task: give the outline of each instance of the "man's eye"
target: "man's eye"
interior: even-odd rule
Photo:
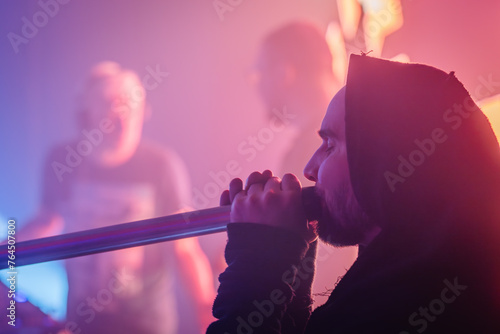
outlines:
[[[334,140],[328,139],[326,144],[327,144],[326,152],[329,152],[335,148],[335,142],[333,141]]]

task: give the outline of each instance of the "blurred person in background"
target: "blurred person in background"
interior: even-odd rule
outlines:
[[[297,175],[304,186],[311,183],[302,175],[303,164],[320,143],[316,135],[317,127],[334,93],[341,87],[341,83],[335,78],[332,67],[332,55],[324,36],[316,26],[308,22],[296,21],[284,25],[266,35],[262,41],[255,65],[256,83],[257,89],[262,100],[269,118],[276,117],[276,112],[283,113],[294,132],[289,145],[289,149],[281,162],[280,175],[289,171]]]
[[[135,73],[113,62],[102,62],[92,67],[81,96],[78,117],[79,134],[73,141],[55,147],[47,157],[43,176],[42,201],[38,214],[18,233],[23,240],[95,228],[171,214],[187,208],[190,202],[188,175],[182,161],[175,152],[141,139],[144,120],[148,115],[146,95],[147,80],[142,82]],[[67,260],[68,292],[66,329],[73,333],[176,333],[179,325],[174,286],[175,278],[184,285],[192,306],[188,320],[202,333],[211,319],[210,310],[215,292],[210,266],[196,239],[184,239],[174,241],[81,257]]]
[[[256,85],[270,119],[278,117],[275,113],[280,113],[290,123],[286,125],[292,128],[292,133],[289,142],[289,148],[283,157],[277,175],[292,173],[297,176],[303,186],[312,185],[311,181],[305,178],[302,172],[305,163],[321,143],[321,139],[317,135],[318,127],[333,95],[340,89],[341,84],[336,78],[333,71],[332,54],[324,36],[318,27],[310,23],[302,21],[295,21],[286,24],[270,32],[262,41],[256,64]],[[313,290],[317,306],[326,300],[329,290],[333,289],[331,277],[342,277],[355,260],[357,251],[355,247],[343,248],[334,248],[325,244],[321,244],[318,251],[318,259],[320,263],[317,270]]]

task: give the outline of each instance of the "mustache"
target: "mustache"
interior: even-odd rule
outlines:
[[[322,217],[324,208],[323,209],[324,198],[322,192],[316,187],[303,187],[301,193],[304,210],[308,221],[316,221]]]

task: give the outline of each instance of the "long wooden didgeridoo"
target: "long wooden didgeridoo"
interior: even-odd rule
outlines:
[[[230,206],[217,207],[126,223],[38,239],[15,243],[15,249],[10,248],[10,253],[7,244],[0,245],[0,269],[4,269],[14,267],[75,257],[161,242],[197,236],[225,231],[229,222]],[[314,187],[304,187],[302,191],[302,199],[306,216],[309,221],[317,220],[322,213],[322,205]]]

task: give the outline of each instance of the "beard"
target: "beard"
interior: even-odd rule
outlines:
[[[346,181],[335,192],[322,191],[320,194],[324,201],[325,206],[322,217],[318,219],[317,230],[319,238],[324,242],[337,247],[352,246],[357,245],[364,242],[369,234],[376,226],[374,223],[362,209],[359,204],[354,194],[351,186]]]

